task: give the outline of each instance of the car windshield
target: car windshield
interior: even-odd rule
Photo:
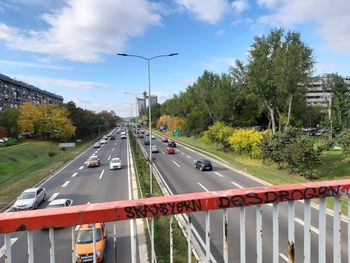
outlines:
[[[95,155],[94,157],[90,157],[89,160],[90,161],[96,161],[98,159]]]
[[[211,164],[210,161],[205,160],[204,162],[203,160],[203,164],[206,165],[210,165]]]
[[[120,160],[118,159],[113,159],[112,158],[111,163],[120,163]]]
[[[30,199],[35,198],[35,192],[26,192],[22,193],[19,197],[19,199]]]
[[[77,239],[76,243],[78,244],[82,244],[91,243],[93,242],[93,229],[89,229],[87,230],[83,230],[78,232]],[[101,234],[100,229],[95,229],[96,242],[101,240]]]

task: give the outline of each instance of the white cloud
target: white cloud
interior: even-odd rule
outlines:
[[[201,20],[211,24],[214,24],[220,21],[230,10],[230,5],[228,0],[206,0],[204,5],[202,1],[196,0],[175,0],[176,3],[186,9],[195,14],[199,20]]]
[[[233,1],[231,5],[232,5],[232,6],[235,11],[235,12],[240,13],[248,9],[249,8],[249,4],[248,0],[237,0]]]
[[[235,58],[227,57],[212,57],[210,60],[210,61],[203,62],[201,63],[205,70],[206,69],[215,72],[219,73],[223,72],[227,72],[229,68],[230,67],[235,65]]]
[[[261,7],[269,8],[273,8],[277,6],[276,5],[280,2],[277,0],[257,0],[258,5]]]
[[[68,71],[72,71],[74,69],[71,67],[61,66],[57,66],[51,65],[34,63],[30,62],[20,61],[0,60],[0,66],[3,65],[7,65],[20,67],[39,68],[44,68],[51,69]]]
[[[219,30],[214,34],[217,36],[222,36],[224,34],[224,30]]]
[[[304,0],[282,1],[275,3],[271,0],[259,0],[261,5],[271,9],[274,12],[270,15],[261,17],[259,21],[262,23],[267,23],[276,26],[291,26],[297,24],[307,24],[305,23],[315,24],[315,31],[326,43],[329,48],[334,51],[341,54],[350,54],[350,36],[349,32],[350,18],[350,1],[335,1],[337,2],[326,0]]]
[[[126,42],[131,38],[141,36],[151,26],[160,24],[161,16],[155,12],[160,11],[157,5],[146,0],[103,0],[99,1],[89,0],[66,0],[66,5],[60,9],[46,13],[41,16],[42,20],[48,24],[47,30],[27,30],[14,27],[4,24],[0,24],[0,40],[4,41],[7,47],[18,50],[33,52],[39,54],[45,54],[75,61],[96,62],[101,60],[101,54],[109,54],[122,51]]]

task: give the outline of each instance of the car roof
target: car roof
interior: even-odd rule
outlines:
[[[117,160],[120,161],[120,158],[116,157],[117,158],[112,158],[111,161],[113,160]]]
[[[67,200],[70,200],[68,199],[54,199],[56,200],[52,200],[49,204],[50,205],[54,205],[65,204]]]
[[[84,224],[80,226],[79,230],[85,230],[92,229],[93,227],[93,223],[91,224]],[[95,228],[101,228],[102,223],[95,223]]]
[[[24,192],[34,192],[38,190],[40,188],[29,188],[23,191]]]

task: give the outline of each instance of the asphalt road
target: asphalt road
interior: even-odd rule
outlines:
[[[255,187],[262,186],[260,182],[228,168],[214,159],[192,150],[180,144],[177,145],[176,154],[172,155],[168,155],[163,152],[168,144],[160,141],[158,136],[152,143],[157,145],[161,152],[152,154],[156,159],[155,164],[157,168],[173,193],[176,194],[211,191],[218,191],[227,189]],[[211,252],[215,262],[223,262],[223,236],[222,219],[223,211],[218,210],[210,212],[210,222]],[[240,217],[238,208],[229,209],[229,236],[228,240],[229,248],[229,262],[239,262],[240,256]],[[256,207],[246,207],[246,262],[256,262]],[[263,262],[272,262],[272,254],[274,250],[272,239],[272,205],[263,205]],[[281,203],[279,209],[279,262],[288,262],[288,210],[287,203]],[[303,202],[295,202],[295,251],[296,255],[295,262],[303,262],[304,234],[304,206]],[[312,207],[311,224],[311,262],[318,262],[318,210]],[[327,214],[326,262],[333,262],[333,217]],[[203,240],[205,241],[205,213],[194,213],[193,224]],[[213,171],[202,172],[194,168],[194,160],[203,159],[211,159],[213,166]],[[343,221],[341,224],[342,231],[341,235],[342,241],[342,262],[346,261],[348,256],[347,245],[347,226]],[[149,146],[143,144],[144,139],[139,139],[144,148],[149,152]]]
[[[128,180],[127,140],[121,139],[118,134],[115,140],[109,140],[100,149],[90,148],[56,175],[42,185],[47,190],[47,200],[40,205],[39,209],[44,209],[47,205],[50,199],[69,198],[73,200],[73,205],[90,204],[102,202],[129,199]],[[113,233],[113,223],[107,223],[107,235],[108,239],[106,253],[106,258],[105,262],[113,262],[117,254],[117,262],[131,262],[131,255],[130,224],[128,221],[116,222],[117,236],[116,247],[117,253],[114,252]],[[55,229],[54,233],[55,237],[55,256],[56,262],[71,262],[71,228]],[[45,263],[49,262],[49,239],[47,230],[42,230],[33,232],[34,244],[34,262]],[[27,262],[27,239],[26,232],[21,232],[17,233],[13,233],[11,237],[13,242],[12,249],[12,262],[19,263]],[[101,161],[101,166],[94,168],[86,168],[85,161],[94,153],[98,155]],[[114,157],[120,157],[123,165],[121,170],[109,170],[109,160]],[[4,256],[1,250],[4,244],[3,235],[0,238],[0,262],[4,262]]]

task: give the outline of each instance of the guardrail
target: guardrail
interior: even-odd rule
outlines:
[[[288,223],[289,261],[294,262],[293,248],[295,244],[295,220],[294,215],[295,201],[304,200],[304,262],[310,262],[311,256],[311,199],[319,198],[319,262],[325,262],[326,244],[326,197],[333,197],[334,201],[333,238],[333,262],[340,262],[341,254],[341,230],[340,225],[341,219],[340,196],[349,196],[350,190],[350,180],[336,180],[330,181],[239,189],[233,189],[222,191],[194,193],[134,200],[127,200],[75,206],[64,208],[43,209],[39,210],[4,213],[0,213],[0,233],[4,234],[6,262],[12,262],[11,233],[21,231],[27,231],[28,249],[28,262],[34,262],[33,231],[49,228],[50,250],[50,262],[55,262],[54,245],[54,228],[72,227],[72,262],[75,262],[75,253],[74,249],[75,233],[74,228],[78,225],[99,222],[114,222],[124,220],[132,220],[140,218],[151,218],[157,216],[165,216],[181,214],[191,214],[195,212],[205,212],[205,262],[211,262],[210,245],[210,212],[214,210],[223,210],[223,261],[228,263],[228,232],[230,227],[227,214],[229,209],[240,209],[240,261],[245,262],[246,253],[249,253],[249,249],[246,245],[245,209],[250,206],[255,206],[256,212],[256,262],[262,262],[263,249],[262,242],[262,204],[273,204],[273,229],[272,234],[273,250],[273,262],[279,262],[279,203],[288,202]],[[191,219],[187,225],[189,241],[192,231]],[[350,243],[348,240],[347,247],[349,252]],[[348,197],[348,210],[350,210],[350,205]]]

